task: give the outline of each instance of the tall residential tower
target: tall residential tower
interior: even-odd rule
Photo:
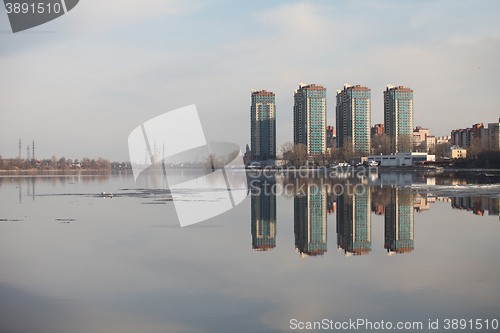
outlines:
[[[337,91],[336,119],[337,133],[337,145],[339,148],[348,147],[352,147],[353,151],[361,152],[370,155],[371,139],[370,133],[371,129],[371,90],[366,87],[358,85],[353,86],[346,83],[343,90],[339,89]]]
[[[385,133],[388,134],[391,140],[391,152],[406,152],[411,151],[413,144],[413,92],[410,88],[401,86],[397,87],[388,84],[384,93],[384,107]]]
[[[263,161],[271,159],[276,159],[276,119],[275,94],[264,90],[258,91],[253,89],[251,97],[251,151],[252,161]]]
[[[299,88],[295,90],[294,99],[294,144],[305,144],[308,154],[313,155],[326,154],[326,88],[314,84],[308,85],[300,82]]]

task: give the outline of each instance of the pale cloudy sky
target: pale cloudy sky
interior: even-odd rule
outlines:
[[[327,88],[328,124],[335,125],[335,91],[345,83],[367,85],[372,91],[372,125],[383,121],[383,91],[387,84],[410,86],[414,91],[414,124],[429,127],[434,136],[448,135],[451,129],[469,127],[474,123],[499,121],[500,111],[497,100],[500,89],[500,1],[271,1],[101,0],[81,0],[77,7],[59,19],[21,33],[12,34],[5,11],[0,9],[0,156],[17,157],[19,137],[23,140],[23,158],[28,144],[35,139],[37,157],[96,158],[100,156],[115,161],[128,160],[127,137],[134,128],[157,115],[191,104],[196,104],[208,141],[232,141],[243,148],[250,140],[250,93],[252,88],[276,92],[278,146],[292,139],[293,92],[300,82],[320,84]]]

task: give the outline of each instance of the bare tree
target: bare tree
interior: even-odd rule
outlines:
[[[384,133],[382,134],[375,134],[371,142],[373,153],[377,155],[382,154],[386,155],[390,154],[391,150],[391,141],[389,135],[388,135]]]
[[[451,145],[447,142],[443,143],[441,143],[436,145],[435,149],[436,159],[439,160],[443,159],[445,152],[450,146]]]
[[[467,149],[467,157],[470,157],[477,158],[478,155],[483,151],[480,140],[479,138],[474,138],[472,143],[471,144]]]
[[[413,140],[412,136],[403,134],[398,136],[398,140],[397,151],[400,152],[409,152],[412,150],[413,144]]]
[[[296,166],[300,166],[304,165],[307,161],[308,157],[306,146],[302,144],[297,144],[295,146],[292,142],[287,142],[281,146],[281,150],[283,154],[283,158],[288,162],[286,163]]]
[[[352,139],[349,137],[344,140],[344,143],[341,149],[341,159],[345,161],[350,161],[351,158],[355,156],[354,147],[352,143]]]
[[[328,158],[328,161],[331,165],[331,163],[339,161],[340,157],[341,154],[339,149],[335,147],[332,147],[330,151],[330,154]]]
[[[424,152],[427,153],[428,151],[427,143],[425,140],[421,142],[418,148],[419,153],[420,152]]]

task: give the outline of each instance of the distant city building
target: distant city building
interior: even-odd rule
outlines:
[[[306,145],[307,153],[311,155],[326,154],[326,88],[314,84],[308,85],[304,83],[300,83],[299,88],[295,90],[294,99],[294,144],[301,144]]]
[[[384,134],[385,132],[385,128],[384,124],[375,124],[371,129],[371,136],[373,139],[373,136],[378,135]]]
[[[476,144],[485,150],[500,150],[500,138],[499,134],[500,118],[498,123],[489,123],[486,128],[483,123],[474,124],[471,128],[460,129],[452,130],[450,138],[450,144],[462,148],[469,148],[471,145]]]
[[[442,136],[436,137],[436,145],[444,144],[445,143],[449,143],[451,139],[451,135],[447,136]]]
[[[422,128],[421,126],[417,126],[413,131],[413,143],[416,145],[420,145],[426,138],[429,134],[429,129]]]
[[[327,216],[326,212],[327,208],[327,193],[325,187],[319,187],[314,184],[307,184],[307,195],[295,196],[294,201],[294,224],[295,242],[296,250],[300,253],[302,257],[322,255],[327,251]]]
[[[500,125],[500,118],[498,123],[489,123],[488,126],[488,142],[487,149],[492,150],[499,150],[500,148],[500,137],[499,133]]]
[[[378,162],[380,166],[409,166],[419,162],[435,161],[435,155],[431,155],[426,153],[414,152],[403,153],[399,153],[388,155],[371,155],[367,157],[367,161],[373,161]]]
[[[336,131],[333,126],[327,126],[326,131],[326,142],[327,148],[331,148],[336,147]]]
[[[384,247],[387,251],[389,256],[395,253],[410,253],[414,248],[414,226],[413,203],[414,205],[413,195],[410,190],[395,188],[390,188],[391,198],[390,202],[385,209],[385,242]]]
[[[252,161],[263,161],[272,159],[276,159],[276,118],[275,95],[274,93],[263,90],[259,91],[253,89],[251,96],[251,151]]]
[[[336,114],[337,140],[337,147],[342,148],[349,142],[352,146],[354,151],[363,152],[361,153],[370,154],[371,144],[371,90],[367,87],[358,85],[354,86],[346,83],[343,90],[337,89]]]
[[[413,90],[407,87],[387,85],[386,89],[384,92],[384,117],[385,133],[388,134],[391,139],[391,152],[398,152],[402,150],[407,151],[411,150],[413,137]]]
[[[273,194],[270,188],[264,189],[264,185],[261,182],[259,185],[260,193],[252,193],[251,198],[251,222],[252,244],[253,251],[266,251],[276,247],[276,194]]]
[[[337,197],[337,242],[338,248],[343,250],[346,256],[366,254],[371,251],[371,214],[370,210],[371,206],[370,201],[371,192],[365,190],[363,194],[350,196],[344,195]]]
[[[248,164],[251,160],[251,151],[249,146],[247,143],[246,148],[246,150],[244,154],[243,161],[244,159],[244,164],[247,165],[248,165]]]
[[[428,135],[425,140],[426,145],[427,149],[427,152],[434,152],[436,144],[436,138],[437,137]]]

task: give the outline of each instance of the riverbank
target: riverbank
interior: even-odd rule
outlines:
[[[0,176],[17,175],[79,175],[102,174],[125,173],[132,173],[132,169],[112,169],[108,170],[96,169],[61,169],[47,170],[31,169],[26,170],[0,170]]]

